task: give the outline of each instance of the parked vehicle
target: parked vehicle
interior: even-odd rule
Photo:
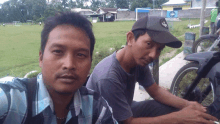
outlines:
[[[207,106],[208,110],[211,115],[215,116],[220,119],[220,52],[214,51],[210,51],[208,52],[204,52],[191,54],[184,58],[187,60],[192,62],[184,66],[178,71],[173,80],[170,90],[174,95],[193,101],[196,101],[200,103],[204,106]]]
[[[216,51],[220,51],[219,47],[212,48],[215,46],[217,46],[212,44],[217,43],[220,41],[218,40],[220,29],[219,29],[214,33],[216,34],[210,34],[201,36],[199,39],[194,42],[192,48],[192,52],[195,53],[201,52],[210,51],[209,49],[215,50]]]

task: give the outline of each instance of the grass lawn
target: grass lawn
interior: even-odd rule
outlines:
[[[7,75],[19,77],[23,77],[27,73],[33,70],[41,71],[38,65],[38,55],[40,47],[40,34],[43,27],[38,25],[32,25],[13,26],[7,25],[4,27],[0,25],[0,40],[1,38],[0,45],[0,77],[3,77]],[[111,47],[114,50],[107,52],[109,54],[126,43],[126,34],[131,28],[135,21],[125,21],[123,22],[116,22],[94,23],[93,26],[94,34],[95,32],[96,42],[94,51],[94,55],[97,52],[101,53],[103,50],[108,51]],[[189,23],[189,19],[184,19],[184,21],[176,22],[171,23],[172,27],[173,27],[170,31],[182,41],[184,42],[184,36],[185,32],[192,32],[196,33],[197,39],[198,37],[199,28],[190,29],[186,28]],[[166,53],[173,51],[173,49],[166,47],[162,52],[162,57]],[[96,65],[96,63],[104,57],[98,58],[94,56],[92,68]],[[199,24],[199,19],[191,19],[190,24]],[[182,48],[178,49],[175,54],[179,53],[183,50],[183,46]],[[168,58],[164,58],[163,62],[168,61],[170,57]],[[206,26],[209,25],[210,22],[206,22]]]

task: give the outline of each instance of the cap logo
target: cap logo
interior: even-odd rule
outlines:
[[[168,25],[166,21],[164,20],[166,19],[161,19],[160,22],[161,26],[167,29],[168,29]]]

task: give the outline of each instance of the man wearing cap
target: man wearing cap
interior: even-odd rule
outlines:
[[[127,33],[127,39],[126,46],[122,49],[105,58],[100,62],[96,66],[93,71],[88,81],[86,86],[98,92],[106,99],[113,110],[113,115],[117,121],[122,122],[126,124],[131,124],[162,123],[188,123],[186,124],[195,123],[213,123],[213,121],[208,120],[216,120],[216,118],[209,115],[205,113],[206,109],[201,105],[195,102],[190,102],[181,98],[175,96],[170,93],[157,85],[154,80],[149,69],[148,64],[157,58],[158,58],[165,45],[170,47],[177,48],[181,47],[182,43],[175,37],[170,33],[168,29],[168,25],[165,18],[153,16],[147,16],[141,19],[140,19],[133,25],[132,30]],[[149,100],[138,102],[133,101],[134,90],[136,82],[139,82],[154,99],[155,100]]]

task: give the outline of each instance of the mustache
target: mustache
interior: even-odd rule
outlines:
[[[151,59],[150,58],[149,63],[151,63],[155,60]]]
[[[144,61],[148,62],[148,64],[153,62],[154,60],[150,58],[148,59],[144,59]]]
[[[69,70],[64,70],[66,71],[59,72],[55,74],[55,77],[58,78],[67,78],[76,79],[76,80],[80,77],[78,75],[74,73]]]

